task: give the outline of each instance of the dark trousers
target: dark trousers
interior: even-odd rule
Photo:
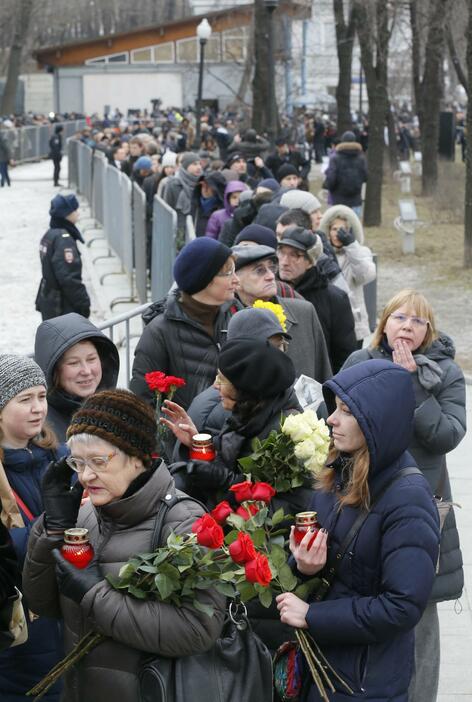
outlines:
[[[61,156],[57,157],[53,157],[54,171],[53,175],[54,185],[59,185],[59,176],[60,172]]]
[[[1,161],[0,164],[0,177],[1,187],[4,187],[5,181],[9,187],[11,183],[8,172],[8,161]]]

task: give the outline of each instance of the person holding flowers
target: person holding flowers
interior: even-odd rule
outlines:
[[[311,597],[306,603],[291,591],[278,595],[277,604],[282,622],[298,629],[306,630],[322,649],[325,656],[344,682],[334,681],[335,690],[328,699],[338,702],[357,700],[408,702],[408,688],[414,665],[414,629],[426,607],[433,586],[438,558],[439,532],[438,513],[430,487],[407,450],[411,439],[415,406],[413,387],[409,372],[400,366],[384,360],[370,360],[341,371],[323,385],[325,401],[331,413],[327,421],[331,428],[331,445],[325,469],[320,474],[309,509],[316,510],[321,528],[310,548],[311,534],[307,534],[299,545],[291,533],[290,543],[297,574],[307,577],[317,575],[325,579],[326,592],[323,598]],[[317,702],[322,699],[304,666],[305,683],[300,699],[304,702]]]
[[[86,400],[73,417],[67,433],[70,457],[49,465],[42,486],[44,514],[37,519],[32,529],[24,571],[24,589],[29,605],[38,615],[64,619],[66,653],[87,633],[105,637],[65,675],[65,698],[70,702],[102,702],[106,699],[134,702],[140,699],[138,672],[145,655],[156,654],[176,658],[206,651],[211,648],[222,629],[226,599],[212,587],[196,592],[192,601],[181,604],[139,598],[126,590],[113,588],[108,578],[116,576],[129,559],[152,550],[156,518],[163,501],[175,495],[174,483],[164,463],[152,461],[156,438],[156,425],[153,411],[147,404],[125,389],[99,392]],[[169,508],[164,517],[162,540],[163,546],[172,532],[177,536],[192,533],[192,525],[202,516],[203,510],[194,500],[184,499]],[[75,527],[86,528],[95,554],[88,567],[79,569],[64,559],[59,550],[63,544],[65,530]],[[82,488],[87,488],[90,499],[81,506]],[[73,473],[79,477],[71,490]]]

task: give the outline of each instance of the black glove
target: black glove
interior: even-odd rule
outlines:
[[[83,492],[83,488],[78,480],[71,489],[71,480],[73,472],[66,462],[65,457],[56,462],[50,463],[43,477],[42,484],[42,496],[47,531],[62,531],[75,526]]]
[[[234,471],[229,468],[220,460],[217,458],[212,461],[201,461],[197,460],[191,461],[187,464],[187,474],[191,482],[196,486],[204,489],[217,490],[225,489],[227,485],[231,483],[233,477]]]
[[[0,521],[0,606],[8,598],[13,595],[15,586],[19,585],[21,578],[18,564],[9,533],[6,527]]]
[[[100,567],[94,560],[90,565],[83,569],[78,569],[62,557],[59,549],[55,549],[51,552],[56,561],[56,577],[59,590],[64,596],[69,598],[79,604],[87,592],[100,581],[104,580]]]
[[[338,239],[343,246],[347,246],[351,244],[355,241],[355,236],[351,227],[347,231],[343,228],[340,228],[337,232]]]

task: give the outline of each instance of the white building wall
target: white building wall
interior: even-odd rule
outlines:
[[[20,79],[24,82],[25,90],[25,111],[30,112],[46,114],[54,109],[54,99],[53,76],[45,72],[39,72],[37,73],[20,75]]]

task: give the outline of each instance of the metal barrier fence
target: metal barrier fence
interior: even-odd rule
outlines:
[[[152,265],[151,288],[152,299],[156,301],[166,296],[173,283],[173,264],[175,259],[177,228],[177,213],[160,196],[154,196],[153,211],[152,248]]]
[[[147,299],[147,231],[148,223],[146,219],[146,199],[143,190],[135,183],[133,183],[132,192],[132,219],[134,264],[136,293],[139,302],[143,304]]]
[[[86,127],[86,120],[77,120],[58,123],[54,123],[43,125],[4,129],[1,130],[2,135],[6,140],[10,148],[12,159],[18,162],[41,159],[49,156],[49,139],[54,133],[55,127],[59,124],[63,125],[63,130],[62,134],[64,141],[71,136]]]

